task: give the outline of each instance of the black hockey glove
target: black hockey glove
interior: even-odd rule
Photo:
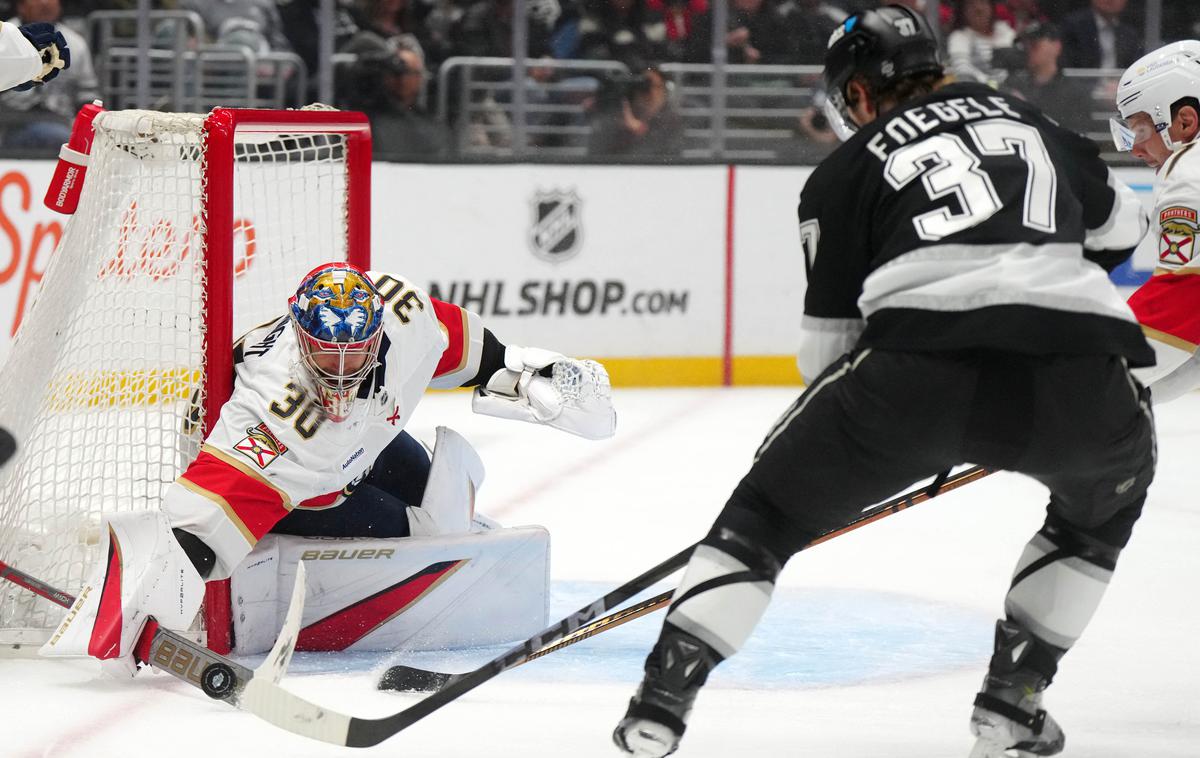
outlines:
[[[43,62],[42,72],[30,80],[14,87],[18,91],[25,91],[56,77],[60,71],[70,67],[70,52],[66,41],[61,32],[57,31],[53,24],[40,22],[23,25],[18,28],[40,54]]]

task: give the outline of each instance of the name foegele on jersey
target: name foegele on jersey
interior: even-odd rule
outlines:
[[[890,149],[902,146],[936,129],[950,125],[987,119],[1008,117],[1020,120],[1021,116],[1001,97],[995,96],[980,98],[969,96],[937,101],[907,109],[898,115],[888,120],[885,126],[871,138],[866,148],[881,161],[887,160]]]

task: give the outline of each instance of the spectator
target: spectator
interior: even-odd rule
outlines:
[[[1162,23],[1163,41],[1168,42],[1200,38],[1200,2],[1177,3],[1164,4]]]
[[[179,0],[179,9],[195,12],[201,17],[210,38],[217,39],[222,29],[233,19],[244,19],[256,26],[271,50],[286,52],[292,51],[289,42],[283,31],[283,26],[279,12],[273,0]]]
[[[1006,89],[1032,103],[1063,126],[1079,133],[1087,132],[1091,125],[1090,113],[1094,109],[1089,89],[1081,82],[1064,78],[1059,62],[1063,47],[1060,31],[1054,24],[1048,23],[1030,25],[1018,39],[1018,46],[1024,50],[1026,64],[1006,81]]]
[[[686,57],[687,45],[698,23],[709,8],[708,0],[646,0],[646,7],[650,10],[661,14],[664,20],[666,35],[664,60],[681,61]]]
[[[948,36],[946,44],[951,72],[961,80],[993,83],[1004,78],[1004,72],[993,67],[993,54],[996,49],[1012,47],[1015,35],[1011,26],[995,18],[995,8],[991,0],[957,0],[954,31]]]
[[[67,41],[71,56],[71,67],[68,75],[59,76],[38,87],[23,91],[8,91],[0,96],[0,113],[11,114],[19,112],[23,114],[20,124],[5,130],[4,147],[57,147],[70,139],[70,127],[80,106],[100,98],[99,85],[88,44],[83,37],[68,27],[60,25],[59,30]],[[39,22],[57,23],[61,16],[61,0],[18,0],[15,5],[16,17],[8,20],[15,25]]]
[[[1031,25],[1047,23],[1049,19],[1041,9],[1038,0],[1007,0],[997,5],[997,18],[1009,24],[1019,36]]]
[[[482,56],[512,57],[513,0],[477,0],[465,12],[459,31],[455,55]],[[561,9],[557,0],[527,0],[528,17],[527,56],[533,58],[549,56],[551,52],[551,37]]]
[[[785,17],[794,52],[793,63],[812,65],[822,65],[828,41],[834,29],[842,23],[850,14],[842,8],[822,0],[789,0],[778,8]]]
[[[465,7],[457,0],[419,0],[428,10],[422,14],[422,24],[424,33],[421,39],[426,56],[427,67],[433,68],[448,58],[459,53],[456,47],[460,34],[461,26],[465,16]]]
[[[1091,0],[1090,7],[1067,14],[1061,22],[1064,49],[1062,62],[1065,68],[1125,68],[1142,55],[1141,35],[1131,26],[1122,22],[1121,17],[1127,5],[1127,0]]]
[[[666,22],[661,12],[650,9],[644,0],[593,0],[586,7],[579,25],[579,57],[584,59],[613,60],[623,63],[630,69],[635,69],[649,62],[662,62],[666,57]]]
[[[668,159],[678,157],[682,149],[683,128],[680,116],[670,105],[665,75],[651,66],[635,77],[619,76],[603,82],[597,94],[588,153],[593,156],[615,156]]]
[[[438,158],[444,155],[446,144],[443,130],[419,107],[425,75],[424,58],[418,43],[412,35],[400,35],[384,38],[373,32],[367,31],[355,36],[343,51],[357,55],[357,62],[345,72],[343,86],[339,88],[344,97],[342,107],[366,112],[371,122],[373,149],[376,154],[414,159]]]
[[[358,0],[355,10],[360,28],[369,29],[385,39],[402,34],[416,34],[416,20],[410,0]]]
[[[727,0],[729,4],[728,25],[725,41],[729,64],[773,64],[794,62],[794,49],[790,49],[785,20],[773,5],[761,0]],[[689,62],[711,62],[712,42],[712,15],[710,11],[697,19],[687,47],[686,58]]]
[[[310,75],[310,95],[315,95],[317,87],[316,74],[319,62],[318,54],[321,31],[318,27],[321,0],[289,0],[279,4],[278,9],[281,31],[291,48],[303,61]],[[337,0],[334,13],[334,49],[342,48],[357,31],[357,26],[350,10],[351,0]]]

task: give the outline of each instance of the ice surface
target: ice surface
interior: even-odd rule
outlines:
[[[965,724],[990,648],[991,628],[1022,546],[1041,523],[1046,491],[1014,475],[996,475],[799,555],[787,567],[765,622],[741,654],[717,670],[698,703],[679,758],[761,756],[768,758],[966,758],[971,741]],[[0,659],[0,756],[290,757],[365,754],[430,758],[509,758],[617,756],[608,737],[638,679],[640,663],[662,617],[656,614],[506,673],[383,744],[366,752],[308,742],[214,701],[164,675],[141,675],[133,682],[102,680],[90,662]],[[744,470],[765,430],[796,396],[792,389],[619,390],[617,438],[598,444],[527,424],[473,416],[465,393],[431,394],[418,411],[409,430],[429,440],[437,423],[455,427],[477,446],[489,470],[479,509],[507,524],[541,523],[552,531],[553,614],[567,613],[702,536]],[[1195,496],[1195,451],[1200,441],[1200,393],[1159,408],[1160,468],[1149,502],[1104,602],[1081,642],[1065,660],[1046,701],[1068,733],[1066,756],[1080,758],[1194,758],[1200,755],[1200,609],[1195,586],[1200,573],[1200,497]],[[298,654],[285,684],[310,699],[356,714],[378,716],[397,710],[417,697],[374,692],[374,678],[395,656]],[[411,665],[463,670],[496,651],[471,651],[452,656],[402,656]]]

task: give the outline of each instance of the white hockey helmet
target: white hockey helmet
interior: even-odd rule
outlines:
[[[1181,99],[1188,97],[1200,98],[1200,41],[1186,40],[1172,43],[1144,56],[1131,65],[1122,75],[1116,94],[1116,104],[1121,118],[1110,119],[1110,128],[1117,150],[1130,151],[1133,146],[1159,133],[1168,149],[1175,150],[1182,146],[1174,143],[1169,134],[1169,127],[1172,120],[1171,107]],[[1153,121],[1154,133],[1143,129],[1141,134],[1130,125],[1129,118],[1140,112],[1146,113]]]

